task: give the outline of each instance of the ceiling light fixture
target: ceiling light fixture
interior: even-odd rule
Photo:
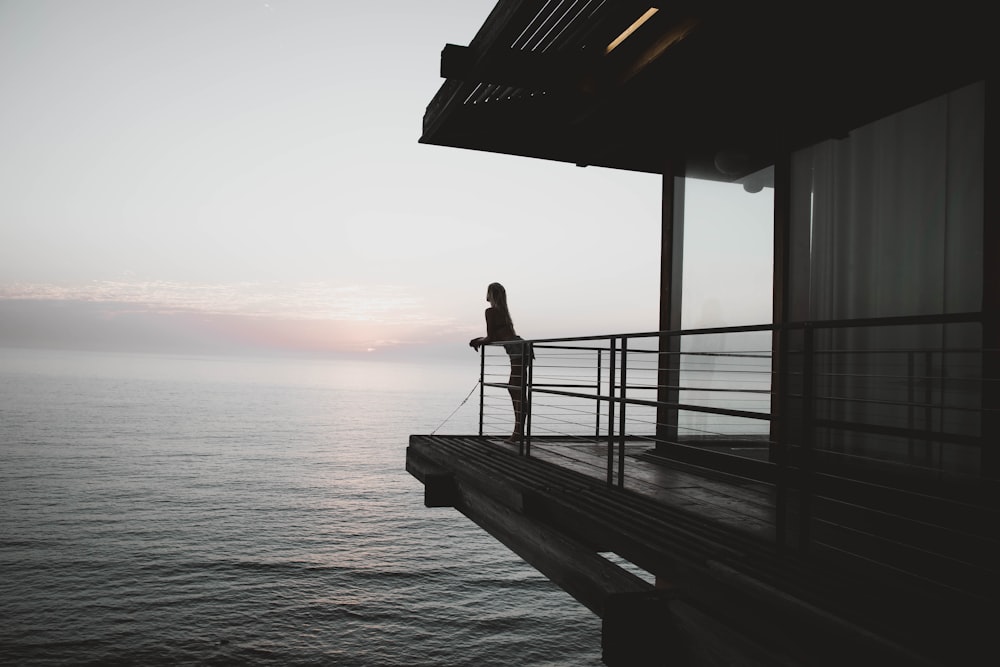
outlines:
[[[647,11],[634,22],[611,42],[606,46],[605,54],[608,54],[619,45],[647,21],[659,11],[656,7],[650,7]]]

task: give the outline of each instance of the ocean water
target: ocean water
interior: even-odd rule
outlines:
[[[410,433],[474,433],[477,401],[461,404],[478,379],[475,359],[468,365],[273,360],[0,350],[0,665],[600,665],[600,619],[455,510],[423,507],[423,486],[405,471],[405,448]]]

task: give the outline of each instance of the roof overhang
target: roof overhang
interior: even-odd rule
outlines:
[[[441,74],[446,80],[426,109],[421,143],[662,174],[666,167],[693,177],[733,181],[774,162],[782,152],[843,135],[857,127],[987,76],[986,4],[961,0],[944,5],[908,5],[902,10],[894,3],[830,3],[706,0],[663,2],[659,0],[500,0],[468,47],[447,45],[442,52]],[[609,51],[609,46],[632,27],[632,31]],[[633,28],[644,14],[648,20]]]

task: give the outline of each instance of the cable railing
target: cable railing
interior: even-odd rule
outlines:
[[[531,439],[574,441],[644,442],[655,447],[663,432],[662,409],[669,406],[680,414],[674,427],[683,441],[744,440],[756,442],[767,436],[770,417],[771,370],[770,326],[713,329],[708,336],[728,335],[727,345],[737,344],[737,349],[700,349],[698,342],[673,352],[660,349],[664,336],[695,336],[699,331],[664,334],[660,332],[591,337],[522,341],[526,354],[536,356],[524,378],[524,401],[530,406],[523,445],[529,456]],[[480,434],[500,433],[510,423],[509,370],[506,355],[498,345],[483,348],[482,404]],[[664,391],[675,396],[675,401],[664,400]]]
[[[963,586],[974,571],[1000,581],[994,564],[1000,553],[1000,492],[995,447],[1000,432],[1000,350],[984,345],[981,315],[969,314],[813,322],[521,341],[523,359],[535,355],[515,387],[509,383],[510,368],[502,346],[483,347],[480,404],[480,435],[510,434],[512,390],[528,408],[518,452],[531,457],[533,444],[601,447],[606,454],[606,485],[629,487],[630,461],[643,460],[761,485],[773,507],[774,540],[803,551],[820,549],[877,561],[888,560],[910,573],[949,572],[946,585]]]

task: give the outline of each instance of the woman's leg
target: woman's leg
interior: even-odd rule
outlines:
[[[523,366],[519,358],[511,357],[511,372],[508,390],[511,396],[513,409],[515,420],[515,426],[512,438],[515,436],[519,437],[523,434],[524,426],[524,417],[521,400],[522,392]]]

